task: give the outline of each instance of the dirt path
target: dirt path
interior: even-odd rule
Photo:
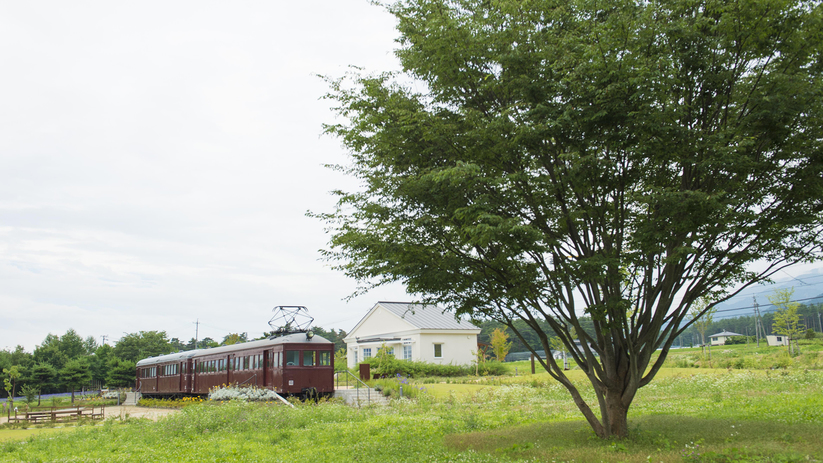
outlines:
[[[151,408],[132,406],[105,406],[105,418],[118,417],[125,418],[126,415],[137,418],[147,418],[155,421],[161,417],[180,412],[180,410],[174,409],[165,409]],[[0,419],[0,424],[6,423],[8,420],[6,415],[3,415]]]

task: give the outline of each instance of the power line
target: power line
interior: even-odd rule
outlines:
[[[774,304],[768,303],[770,304],[758,305],[753,305],[751,306],[734,308],[718,310],[717,309],[715,313],[727,312],[754,309],[758,307],[762,308],[763,307],[774,306]],[[819,299],[823,299],[821,296],[817,296],[809,298],[799,299],[788,301],[789,302],[800,302]]]

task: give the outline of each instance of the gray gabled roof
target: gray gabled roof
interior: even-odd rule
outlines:
[[[725,337],[740,336],[744,336],[744,335],[736,333],[730,332],[724,330],[720,333],[718,333],[714,335],[709,336],[710,338],[719,337]]]
[[[403,319],[417,328],[424,329],[459,330],[476,330],[480,329],[468,322],[456,319],[453,314],[444,312],[444,310],[434,305],[426,305],[417,303],[403,302],[393,302],[381,301],[376,304]]]

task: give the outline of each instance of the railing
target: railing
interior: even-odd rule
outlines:
[[[256,382],[257,372],[250,377],[244,381],[238,384],[238,386],[241,386],[250,381],[253,379],[255,380],[255,384],[256,386]]]
[[[343,376],[345,381],[345,385],[347,389],[352,386],[349,385],[350,378],[354,380],[352,382],[357,394],[357,401],[358,407],[360,404],[360,390],[361,386],[366,388],[367,393],[367,397],[368,403],[371,403],[371,396],[370,398],[371,389],[368,385],[359,378],[353,374],[348,370],[341,370],[336,372],[335,373],[335,387],[339,389],[341,381],[341,373]]]

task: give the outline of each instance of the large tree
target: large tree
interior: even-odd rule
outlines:
[[[47,363],[38,363],[33,366],[29,374],[29,382],[37,388],[38,396],[38,406],[40,405],[42,390],[44,387],[49,388],[57,376],[57,370],[51,365]]]
[[[115,356],[121,359],[136,362],[142,359],[152,356],[156,356],[171,353],[173,349],[165,331],[141,331],[138,333],[131,333],[127,334],[120,339],[113,348],[113,352]]]
[[[794,291],[794,287],[790,289],[776,289],[772,295],[767,297],[776,310],[774,314],[772,329],[775,334],[787,336],[789,342],[788,349],[791,355],[799,353],[798,341],[805,329],[799,322],[798,308],[801,304],[791,300]]]
[[[88,384],[92,379],[92,375],[89,363],[85,358],[78,357],[68,361],[64,367],[59,372],[59,379],[62,384],[71,390],[71,403],[73,404],[75,400],[75,391],[80,388]]]
[[[627,413],[638,389],[653,380],[675,338],[694,320],[688,309],[702,295],[717,303],[786,266],[820,257],[823,189],[822,9],[817,1],[767,0],[665,0],[653,2],[570,0],[402,0],[389,6],[399,22],[399,58],[404,72],[328,79],[341,122],[327,127],[351,152],[352,164],[338,167],[361,181],[360,191],[341,192],[336,212],[318,215],[327,223],[332,238],[326,256],[366,288],[398,280],[423,300],[440,303],[460,314],[501,321],[522,338],[520,319],[538,336],[545,352],[551,347],[543,322],[556,332],[595,390],[599,416],[552,358],[541,360],[543,367],[564,386],[599,437],[627,436]],[[580,328],[580,316],[591,316],[594,334]]]
[[[109,366],[107,380],[107,385],[110,387],[121,387],[134,386],[136,379],[136,365],[134,361],[122,360],[116,358],[112,358]]]

